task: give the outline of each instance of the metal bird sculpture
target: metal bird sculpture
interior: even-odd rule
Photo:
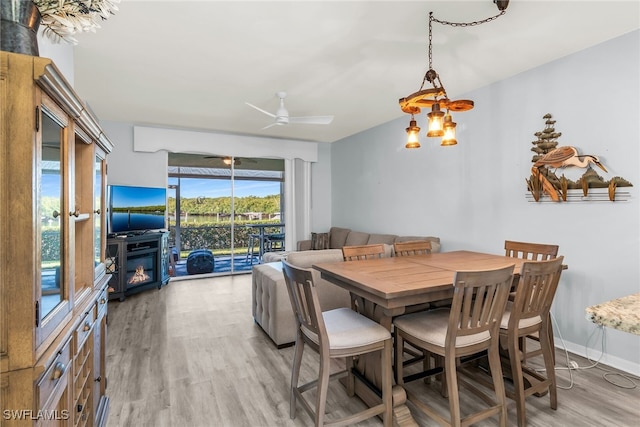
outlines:
[[[554,168],[558,168],[570,166],[583,167],[581,168],[588,167],[591,162],[603,170],[603,171],[608,172],[606,168],[601,164],[597,156],[589,155],[578,155],[576,148],[569,146],[563,146],[555,149],[546,154],[534,163],[534,167],[539,168],[545,166]]]

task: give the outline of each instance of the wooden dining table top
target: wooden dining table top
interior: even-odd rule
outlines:
[[[353,261],[314,264],[313,268],[321,272],[321,277],[387,309],[401,308],[411,305],[451,298],[453,294],[453,280],[456,271],[473,270],[487,270],[514,265],[514,274],[519,274],[521,265],[528,260],[498,255],[463,250],[402,257],[392,257]]]

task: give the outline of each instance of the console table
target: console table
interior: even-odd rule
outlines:
[[[587,319],[597,324],[637,335],[640,335],[640,292],[599,304],[591,306],[586,308]]]
[[[148,232],[140,234],[130,234],[112,237],[107,240],[106,257],[106,272],[112,275],[109,284],[109,299],[118,299],[122,302],[128,295],[154,287],[160,288],[169,282],[169,267],[168,232]]]

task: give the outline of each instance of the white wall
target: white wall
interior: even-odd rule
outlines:
[[[40,57],[52,59],[71,86],[74,86],[74,60],[73,45],[65,43],[53,43],[49,38],[42,36],[42,26],[38,34],[38,48]]]
[[[476,107],[472,111],[452,114],[458,125],[458,146],[442,148],[435,139],[421,138],[422,149],[410,151],[404,148],[408,116],[334,143],[331,152],[332,225],[348,227],[362,231],[441,236],[443,251],[463,249],[502,253],[504,239],[557,243],[568,267],[563,276],[553,309],[561,334],[570,350],[584,355],[586,344],[596,327],[585,318],[585,307],[640,291],[639,166],[640,30],[459,97],[475,100]],[[622,176],[633,184],[630,202],[532,203],[526,201],[525,179],[530,176],[534,132],[543,130],[545,113],[552,113],[557,131],[562,132],[559,144],[576,146],[581,154],[596,154],[609,171],[604,177]],[[606,362],[634,373],[640,373],[640,337],[606,328]],[[455,70],[440,70],[448,85],[455,85]],[[600,342],[596,338],[589,343],[591,357],[599,356]],[[423,114],[417,125],[427,128]]]
[[[133,150],[133,125],[128,123],[112,122],[100,122],[106,134],[114,144],[114,148],[107,158],[108,169],[107,174],[107,185],[127,185],[161,187],[166,187],[168,183],[167,171],[168,155],[167,151],[160,151],[153,153],[138,153]]]

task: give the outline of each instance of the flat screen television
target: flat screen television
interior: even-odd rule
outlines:
[[[110,185],[108,191],[109,202],[108,231],[112,234],[135,234],[153,230],[166,229],[167,192],[165,188],[143,187],[116,185]]]

